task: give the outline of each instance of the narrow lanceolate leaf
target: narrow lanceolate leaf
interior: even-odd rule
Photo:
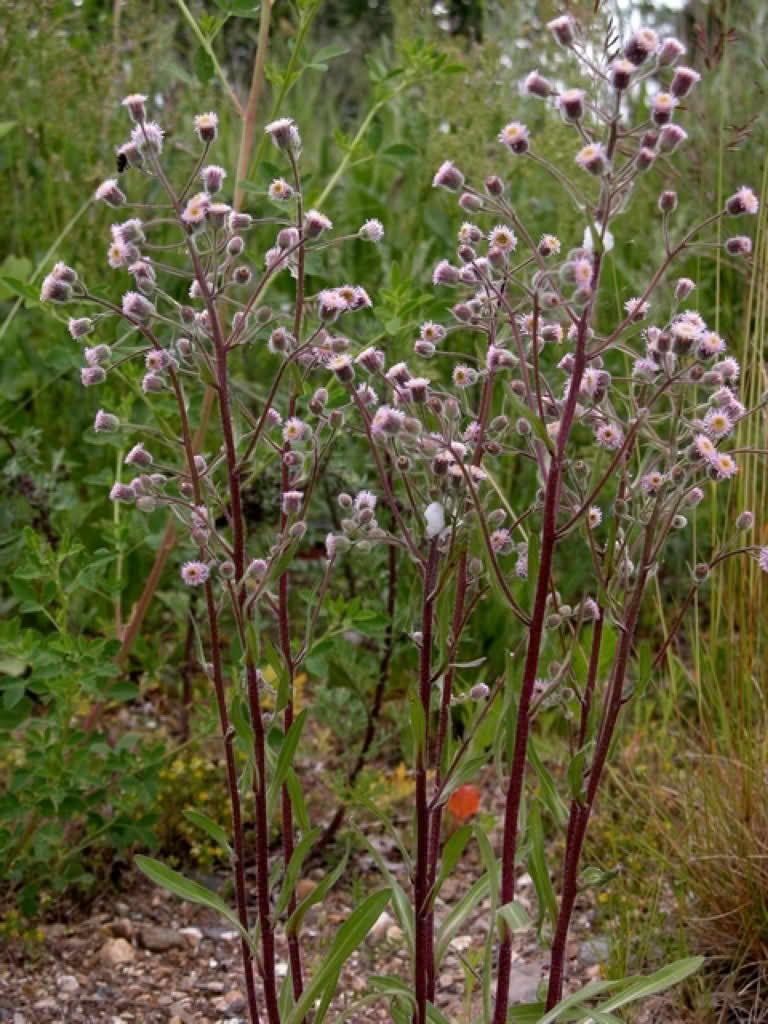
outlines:
[[[186,809],[183,813],[186,818],[195,825],[201,828],[230,856],[232,856],[232,852],[229,840],[229,836],[225,830],[208,816],[197,810],[193,809]]]
[[[138,855],[134,858],[137,866],[150,880],[185,900],[205,906],[218,912],[228,920],[253,947],[252,939],[241,925],[236,913],[214,892],[182,875],[161,862],[142,855]]]
[[[532,924],[526,911],[520,903],[516,901],[511,901],[498,909],[497,914],[497,921],[507,927],[511,933],[528,927]]]
[[[298,1002],[286,1019],[284,1024],[298,1024],[303,1021],[316,999],[321,998],[331,980],[336,977],[346,961],[364,939],[390,900],[390,893],[387,888],[369,895],[356,909],[338,931],[330,951],[314,974]]]
[[[300,740],[301,734],[307,715],[306,708],[296,717],[281,744],[276,767],[268,788],[267,809],[268,820],[271,819],[275,804],[290,769]]]

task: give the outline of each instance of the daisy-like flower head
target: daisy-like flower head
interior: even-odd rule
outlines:
[[[113,238],[113,239],[107,250],[107,260],[110,267],[114,269],[133,263],[139,255],[138,251],[135,246],[125,243],[119,238]]]
[[[209,579],[210,571],[208,567],[205,563],[198,561],[189,561],[184,564],[181,569],[181,578],[186,585],[193,586],[198,586],[202,585]]]
[[[205,219],[211,204],[210,196],[204,192],[200,192],[190,198],[187,202],[184,210],[181,215],[181,220],[187,227],[192,228],[197,227],[203,223]]]
[[[646,474],[641,478],[640,485],[642,490],[646,493],[652,496],[656,494],[664,483],[666,479],[664,474],[658,471],[653,471]]]
[[[374,218],[365,221],[358,232],[358,237],[364,240],[376,243],[380,242],[384,235],[384,227],[380,220]]]
[[[208,112],[194,116],[194,129],[201,141],[209,144],[216,140],[218,129],[218,115],[214,112]]]
[[[511,229],[504,225],[497,225],[488,233],[488,241],[490,246],[494,246],[503,252],[507,253],[515,249],[517,245],[517,238],[515,234]]]
[[[288,443],[300,442],[311,436],[311,428],[297,417],[292,417],[285,421],[282,432],[283,440]]]
[[[288,182],[281,178],[277,178],[272,181],[268,188],[268,196],[270,200],[277,201],[284,201],[292,198],[294,194],[294,189]]]
[[[505,528],[501,528],[492,532],[490,536],[491,547],[495,554],[505,555],[514,550],[514,545],[512,536],[509,530]]]
[[[761,571],[768,573],[768,547],[760,547],[758,554],[758,564]]]
[[[634,297],[627,300],[624,305],[624,308],[629,317],[634,321],[638,321],[642,319],[647,315],[648,309],[648,303],[637,297]]]
[[[456,387],[460,389],[465,389],[470,387],[477,381],[478,373],[474,368],[460,364],[455,366],[452,375],[453,382]]]
[[[317,303],[319,316],[323,321],[328,322],[335,320],[341,314],[349,309],[349,304],[338,289],[324,289],[318,296]]]
[[[134,127],[131,133],[131,140],[141,152],[149,150],[159,154],[162,150],[163,146],[163,130],[155,121],[145,121]]]
[[[294,120],[290,118],[280,118],[266,125],[264,131],[271,136],[274,144],[278,149],[291,153],[296,157],[301,153],[301,141],[299,132]]]
[[[709,436],[717,440],[726,436],[731,432],[733,425],[728,413],[722,409],[714,407],[707,412],[704,422],[706,431]]]
[[[168,352],[164,349],[157,349],[153,348],[148,351],[145,356],[145,364],[148,370],[156,372],[162,372],[170,366],[171,362],[171,358]]]
[[[726,210],[730,215],[735,216],[744,214],[753,215],[757,214],[759,207],[759,201],[753,190],[745,186],[743,186],[726,201]]]
[[[716,457],[718,453],[716,448],[710,437],[703,433],[695,435],[693,443],[693,453],[696,457],[705,459],[709,462]]]
[[[432,321],[426,321],[421,326],[419,334],[421,339],[436,344],[440,342],[446,335],[446,330],[443,326]]]
[[[586,290],[590,288],[592,279],[593,269],[593,265],[591,260],[585,257],[580,257],[572,262],[571,269],[573,280],[579,289]]]
[[[714,364],[712,369],[720,374],[724,381],[729,382],[738,380],[740,372],[740,367],[738,361],[730,356]]]
[[[587,521],[590,529],[595,529],[602,523],[602,510],[597,506],[593,506],[589,508],[587,515]]]
[[[652,116],[655,123],[660,126],[668,123],[671,119],[675,109],[678,104],[678,100],[670,93],[661,92],[656,94],[651,100],[650,104],[652,111]]]
[[[726,345],[721,336],[714,331],[704,331],[697,340],[697,355],[703,359],[710,358],[720,354],[725,351]]]
[[[718,479],[729,479],[738,473],[739,467],[733,458],[728,453],[718,452],[715,457],[711,460],[711,465]]]
[[[623,443],[624,439],[623,433],[617,425],[609,423],[603,423],[595,430],[595,441],[599,446],[608,450],[618,450]]]
[[[499,133],[498,140],[510,150],[514,155],[522,155],[528,151],[530,144],[529,129],[524,124],[514,121],[507,124]]]
[[[595,176],[599,176],[605,173],[609,166],[609,163],[604,146],[599,143],[591,143],[583,147],[575,157],[575,161],[582,169]]]
[[[541,256],[546,257],[553,255],[558,255],[561,249],[561,245],[560,241],[556,236],[549,234],[544,234],[540,240],[538,246],[538,251]]]

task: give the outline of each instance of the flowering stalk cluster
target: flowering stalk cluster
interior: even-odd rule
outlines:
[[[675,223],[676,194],[664,190],[658,200],[664,253],[641,295],[628,298],[618,319],[601,304],[602,273],[637,181],[686,142],[676,116],[700,76],[682,65],[683,44],[642,29],[609,65],[598,64],[567,14],[548,26],[586,74],[585,88],[563,87],[534,70],[525,78],[523,93],[554,108],[575,134],[572,157],[564,169],[538,156],[535,138],[521,120],[504,126],[497,137],[512,174],[517,160],[531,160],[574,200],[585,221],[584,240],[575,246],[532,229],[497,174],[476,187],[451,160],[439,167],[432,184],[455,194],[464,214],[455,255],[434,267],[433,287],[453,292],[445,324],[428,321],[417,327],[408,359],[392,361],[384,350],[349,338],[373,303],[362,285],[342,283],[308,294],[305,255],[356,238],[378,244],[384,227],[371,219],[351,236],[333,236],[333,224],[321,211],[303,208],[300,131],[289,117],[265,126],[287,167],[262,198],[271,208],[263,218],[235,211],[220,199],[227,171],[207,160],[219,128],[213,112],[194,119],[200,155],[180,188],[162,166],[164,131],[147,117],[145,96],[124,99],[134,129],[118,151],[130,174],[156,180],[166,192],[167,207],[113,224],[106,262],[134,282],[117,304],[92,293],[73,269],[57,263],[42,286],[44,301],[87,304],[90,313],[69,320],[71,337],[85,342],[82,384],[89,389],[141,359],[141,390],[165,423],[178,424],[135,443],[124,460],[136,473],[130,483],[115,482],[110,497],[148,512],[162,506],[181,523],[188,547],[180,578],[205,593],[212,678],[218,703],[232,813],[235,888],[251,1021],[259,1020],[244,870],[244,833],[221,646],[224,610],[243,651],[243,667],[233,682],[248,702],[252,735],[259,948],[255,960],[268,1024],[281,1021],[275,973],[275,917],[267,854],[270,804],[258,622],[272,620],[283,667],[276,707],[286,737],[302,725],[293,708],[293,681],[309,651],[334,568],[344,554],[388,547],[392,615],[396,555],[417,574],[421,599],[411,638],[419,667],[410,692],[416,801],[412,901],[414,1021],[424,1024],[437,995],[436,900],[441,883],[442,813],[470,758],[475,730],[494,705],[515,721],[507,768],[500,906],[513,905],[520,814],[532,720],[545,707],[564,710],[579,766],[572,792],[547,1006],[561,999],[566,945],[584,836],[622,704],[641,601],[671,532],[685,529],[707,487],[727,481],[754,452],[738,449],[738,425],[750,414],[738,397],[739,367],[722,339],[689,304],[695,282],[671,274],[709,224],[758,212],[755,193],[743,186],[706,222],[684,232]],[[369,488],[338,495],[339,525],[326,537],[324,563],[307,625],[298,630],[291,618],[290,565],[305,533],[313,493],[341,432],[371,455]],[[512,614],[508,647],[525,650],[519,678],[465,685],[458,651],[476,606],[495,591]],[[243,476],[270,458],[280,463],[279,522],[271,548],[255,551],[243,514]],[[222,447],[198,454],[192,440],[190,395],[203,385],[214,388]],[[237,386],[232,360],[255,349],[273,372],[255,413]],[[511,931],[501,915],[494,1008],[487,1007],[488,1022],[506,1022],[511,968]],[[594,585],[567,604],[557,588],[562,566],[578,546],[587,549]],[[498,486],[505,466],[533,466],[539,489],[525,506]],[[768,572],[768,549],[736,542],[692,570],[693,589],[726,557],[746,552]],[[285,865],[295,853],[295,794],[283,780],[280,808]],[[299,929],[288,934],[293,1001],[308,1000]],[[289,313],[263,303],[269,282],[286,271],[295,281],[295,301]],[[450,737],[450,708],[460,701],[477,706],[469,732],[460,746]],[[275,225],[273,244],[256,264],[250,262],[249,232],[257,225]],[[132,206],[117,179],[99,185],[95,197],[116,210]],[[111,317],[130,328],[118,346],[90,342]],[[102,408],[94,420],[95,431],[138,430]],[[650,96],[648,117],[630,124],[630,93]],[[600,678],[606,631],[619,636],[608,678]],[[728,253],[750,256],[750,238],[736,234],[724,243]],[[589,646],[587,678],[580,681],[574,665],[583,642]],[[436,621],[442,596],[450,594],[450,623]],[[176,232],[172,245],[151,242],[156,229]],[[736,529],[752,529],[752,515],[742,514]],[[296,898],[290,892],[281,906],[292,915]]]

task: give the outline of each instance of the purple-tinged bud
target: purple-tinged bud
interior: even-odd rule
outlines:
[[[670,153],[675,151],[688,137],[686,132],[678,125],[674,123],[670,123],[663,127],[659,137],[659,147],[662,152]]]
[[[106,374],[103,368],[99,366],[89,366],[80,369],[81,382],[83,386],[88,387],[100,384],[105,380]]]
[[[68,322],[68,329],[70,334],[73,339],[77,340],[92,332],[94,325],[93,319],[87,318],[71,318]]]
[[[215,194],[221,189],[223,182],[227,175],[226,170],[218,165],[207,165],[201,170],[200,175],[205,191],[211,194]]]
[[[575,32],[573,19],[568,15],[562,15],[548,22],[547,27],[553,34],[557,42],[564,47],[569,47],[575,42]]]
[[[207,144],[214,142],[218,133],[218,116],[213,111],[194,116],[194,129],[201,141]]]
[[[71,301],[72,297],[72,289],[70,284],[51,273],[44,278],[41,288],[40,297],[40,302],[48,302],[65,303]]]
[[[385,376],[388,381],[393,384],[402,387],[406,385],[411,376],[410,372],[405,362],[400,362],[393,365],[387,372]]]
[[[583,169],[591,174],[598,176],[604,174],[608,168],[609,164],[605,149],[601,143],[591,143],[581,149],[575,158],[575,162]]]
[[[116,154],[119,163],[123,163],[132,167],[139,167],[143,164],[144,159],[140,149],[132,139],[117,147]]]
[[[137,498],[136,503],[136,507],[140,510],[147,513],[151,513],[157,508],[158,502],[154,496],[148,495],[142,495]]]
[[[528,129],[524,124],[514,121],[507,124],[499,133],[498,140],[510,150],[514,155],[522,155],[526,153],[530,146],[530,138]]]
[[[167,477],[161,473],[154,473],[149,475],[149,480],[153,488],[161,490],[167,482]]]
[[[188,357],[192,352],[194,346],[190,339],[183,337],[176,340],[176,348],[179,354],[183,358]]]
[[[688,297],[696,287],[695,282],[688,278],[679,278],[676,284],[674,294],[676,300],[681,301]]]
[[[732,255],[749,255],[752,250],[752,240],[747,236],[735,236],[726,240],[724,244],[726,251]]]
[[[121,223],[111,226],[111,231],[112,237],[126,244],[132,243],[138,245],[142,244],[146,240],[144,234],[142,221],[138,218],[131,218]]]
[[[572,88],[564,91],[559,96],[558,101],[558,105],[566,121],[576,122],[582,119],[584,112],[584,91],[579,89]]]
[[[234,234],[238,232],[246,230],[252,226],[252,219],[251,215],[237,211],[233,211],[229,215],[228,224],[229,231]]]
[[[353,504],[353,499],[347,492],[342,492],[337,495],[337,501],[340,507],[345,510],[351,508]]]
[[[207,469],[207,464],[206,460],[204,456],[200,454],[195,454],[193,460],[196,472],[199,476],[205,473]]]
[[[121,101],[121,105],[127,108],[130,116],[134,122],[140,123],[146,119],[146,112],[145,105],[147,96],[139,94],[130,94]]]
[[[246,576],[259,580],[263,579],[266,574],[268,567],[267,562],[263,559],[253,559],[249,564],[246,570]]]
[[[348,355],[341,354],[333,357],[328,363],[328,367],[342,383],[348,383],[354,380],[355,374],[354,367],[351,360]]]
[[[94,194],[94,198],[98,201],[103,201],[108,205],[114,207],[118,207],[126,202],[126,196],[119,187],[115,179],[107,179],[97,188]]]
[[[704,563],[699,563],[694,567],[693,574],[694,578],[697,583],[702,583],[707,580],[710,574],[710,568],[708,564]]]
[[[144,375],[141,386],[142,390],[145,394],[152,393],[158,393],[165,390],[165,383],[163,378],[151,372]]]
[[[726,210],[728,214],[735,216],[746,214],[753,215],[757,213],[759,209],[759,201],[753,190],[743,185],[740,189],[727,200],[726,205]]]
[[[618,91],[626,90],[630,85],[633,72],[635,71],[635,67],[633,63],[625,59],[620,58],[614,61],[610,68],[612,85]]]
[[[277,247],[283,250],[292,249],[297,246],[300,240],[298,229],[294,227],[286,227],[279,232],[276,239],[276,243]]]
[[[477,254],[473,247],[464,243],[458,247],[457,254],[462,263],[466,265],[471,263],[477,259]]]
[[[461,171],[454,165],[452,161],[444,161],[439,168],[434,177],[431,185],[436,188],[443,188],[449,191],[459,191],[462,187],[465,179]]]
[[[277,178],[272,181],[268,187],[267,194],[269,199],[276,202],[283,202],[292,198],[294,194],[294,189],[288,182],[281,178]]]
[[[691,507],[694,507],[700,503],[704,497],[704,493],[702,489],[698,487],[693,487],[686,495],[684,499],[684,504]]]
[[[674,37],[666,37],[662,42],[657,54],[657,59],[659,66],[669,66],[686,53],[686,46]]]
[[[143,444],[139,443],[132,448],[125,457],[124,463],[128,465],[133,465],[145,468],[149,467],[153,461],[151,454],[144,448]]]
[[[674,111],[678,104],[677,99],[669,93],[662,93],[655,94],[651,101],[652,117],[655,124],[661,126],[668,124],[671,120]]]
[[[402,412],[386,405],[380,407],[375,414],[372,421],[371,428],[374,437],[394,437],[400,432],[404,424],[405,416]]]
[[[523,82],[523,91],[529,95],[545,99],[552,95],[555,90],[551,83],[546,78],[539,74],[538,70],[534,70],[527,75]]]
[[[281,504],[282,512],[287,516],[297,515],[302,509],[304,501],[304,496],[302,491],[285,491],[282,496]]]
[[[329,397],[327,389],[321,387],[315,391],[309,402],[309,408],[314,414],[319,415],[323,410],[328,401]]]
[[[676,70],[670,88],[671,94],[678,99],[687,96],[695,85],[700,81],[701,75],[692,68],[680,66]]]
[[[111,348],[105,344],[101,344],[88,348],[84,350],[85,359],[88,366],[98,366],[107,361],[111,356]]]
[[[319,237],[323,232],[332,228],[332,223],[330,219],[323,214],[316,210],[312,209],[306,215],[304,221],[304,233],[306,238],[311,239]]]
[[[442,284],[450,286],[454,286],[460,282],[460,273],[458,269],[450,264],[447,260],[442,260],[436,265],[432,278],[433,285]]]
[[[218,573],[221,577],[223,579],[227,581],[234,579],[235,575],[235,566],[233,562],[229,560],[224,560],[218,567]]]
[[[486,178],[485,185],[488,194],[496,198],[501,197],[504,192],[504,185],[501,179],[498,176],[492,175]]]
[[[754,514],[750,511],[746,510],[738,516],[735,522],[735,526],[738,531],[746,531],[752,529],[754,522]]]
[[[229,213],[231,212],[231,208],[228,204],[220,202],[214,202],[209,205],[206,212],[206,217],[209,223],[217,230],[224,228],[228,220]]]
[[[240,255],[244,248],[244,239],[240,235],[235,235],[227,242],[227,252],[229,256],[235,257]]]
[[[358,232],[358,237],[364,240],[376,243],[380,242],[384,235],[384,228],[381,222],[377,219],[373,218],[365,221]]]
[[[139,293],[129,291],[122,296],[122,312],[127,316],[140,321],[146,320],[155,314],[155,307],[149,300]]]
[[[631,36],[624,49],[624,55],[626,59],[636,66],[640,66],[653,53],[658,49],[658,35],[651,29],[644,28],[639,30]]]
[[[428,359],[433,357],[437,347],[431,342],[420,338],[415,341],[413,348],[415,354],[421,358]]]
[[[490,692],[489,687],[483,683],[477,683],[471,688],[470,693],[471,698],[477,701],[486,699]]]
[[[428,379],[421,377],[414,377],[405,382],[405,386],[412,401],[419,403],[425,402],[427,398],[428,388],[430,383]]]
[[[114,432],[120,430],[120,422],[118,417],[112,414],[106,412],[101,408],[97,413],[94,421],[93,428],[95,432]]]
[[[265,126],[264,132],[270,135],[274,144],[278,149],[291,153],[294,157],[299,155],[301,151],[301,142],[300,135],[295,122],[292,118],[280,118]]]
[[[246,265],[242,265],[235,268],[232,276],[235,284],[240,285],[247,285],[250,281],[252,277],[251,271]]]
[[[471,322],[473,315],[470,306],[464,302],[460,302],[453,306],[451,312],[458,321],[463,322]]]
[[[268,349],[274,354],[281,354],[289,350],[292,345],[293,337],[284,327],[279,327],[271,332],[268,342]]]
[[[288,535],[291,540],[301,540],[307,532],[307,526],[306,522],[300,520],[292,524],[288,531]]]
[[[507,252],[498,246],[490,246],[487,253],[487,258],[492,267],[499,269],[506,264],[507,256]]]
[[[112,501],[126,503],[133,503],[136,496],[131,486],[129,485],[117,482],[111,488],[109,497]]]
[[[677,192],[670,190],[665,190],[659,195],[658,206],[660,211],[664,213],[672,213],[677,207],[678,201]]]
[[[266,415],[266,423],[269,428],[273,428],[282,424],[282,418],[279,412],[275,408],[270,407]]]
[[[321,320],[325,322],[332,322],[341,314],[348,310],[349,307],[347,302],[339,292],[338,289],[325,289],[319,293],[317,301],[318,314]]]
[[[465,192],[461,194],[458,203],[459,207],[469,213],[475,212],[481,209],[483,205],[483,202],[481,198],[469,192]]]

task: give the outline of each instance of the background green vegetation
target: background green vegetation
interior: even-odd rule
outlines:
[[[6,902],[34,915],[60,891],[82,890],[134,850],[161,843],[177,855],[206,859],[183,830],[154,827],[177,796],[185,757],[190,803],[210,788],[206,741],[212,716],[204,680],[177,667],[194,661],[187,618],[189,600],[169,570],[126,671],[114,666],[116,618],[124,621],[139,593],[165,525],[161,512],[142,520],[107,502],[108,489],[123,458],[119,443],[89,430],[97,405],[141,417],[140,402],[111,382],[96,397],[78,384],[79,351],[60,320],[36,301],[40,279],[57,257],[72,263],[95,290],[116,287],[104,257],[108,212],[88,201],[97,183],[113,173],[114,147],[127,127],[118,99],[131,90],[148,93],[170,133],[169,148],[183,160],[192,115],[215,108],[223,126],[216,161],[232,168],[239,145],[240,124],[192,24],[208,37],[234,89],[247,94],[258,29],[246,3],[171,4],[138,0],[128,5],[44,0],[0,12],[0,175],[5,185],[0,244],[0,765],[0,876],[7,880]],[[539,152],[556,160],[573,143],[535,101],[519,97],[518,81],[537,65],[557,77],[563,61],[542,26],[560,10],[555,2],[445,3],[438,15],[426,5],[396,0],[371,7],[356,0],[277,2],[273,16],[262,122],[278,107],[301,125],[309,197],[344,231],[379,216],[387,230],[380,248],[354,243],[311,270],[311,289],[348,279],[364,284],[375,300],[374,336],[393,356],[408,353],[419,322],[445,313],[429,286],[431,267],[451,250],[462,215],[449,198],[430,189],[434,168],[453,158],[475,181],[498,170],[535,234],[549,231],[576,245],[584,230],[566,197],[527,162],[506,168],[494,135],[512,117],[528,122]],[[753,564],[731,562],[700,593],[651,690],[639,695],[624,718],[622,745],[591,841],[594,862],[624,872],[624,903],[609,888],[605,908],[625,923],[614,957],[617,968],[658,963],[668,947],[724,955],[724,973],[765,960],[768,941],[765,871],[768,813],[765,780],[768,593]],[[741,183],[762,190],[763,203],[751,265],[708,251],[678,269],[699,281],[696,298],[701,315],[727,337],[744,368],[746,393],[753,399],[765,390],[766,264],[766,8],[756,0],[700,0],[673,14],[656,5],[632,4],[632,10],[684,39],[704,80],[687,103],[688,142],[680,158],[644,177],[630,214],[618,221],[611,265],[615,304],[600,311],[606,322],[642,286],[661,249],[656,199],[662,187],[678,190],[680,224],[701,220]],[[358,678],[375,685],[376,659],[366,648],[328,642],[313,658],[312,704],[321,740],[335,750],[354,749],[365,720],[362,703],[348,700]],[[683,539],[669,553],[645,610],[641,660],[649,661],[678,615],[696,553]],[[766,518],[766,464],[748,459],[730,501],[710,495],[695,528],[694,547],[705,555],[744,507]],[[357,561],[332,615],[332,634],[381,635],[386,623],[371,593],[383,575],[383,555]],[[630,12],[585,0],[570,5],[600,48],[629,24]],[[492,674],[505,656],[504,622],[488,603],[474,619],[473,641]],[[366,480],[368,470],[340,451],[329,471],[329,496]],[[273,176],[272,154],[262,145],[248,177],[259,189]],[[273,497],[263,485],[252,495],[254,522],[273,522]],[[257,397],[272,365],[262,356],[245,366],[247,385]],[[399,729],[386,715],[378,749],[397,763]],[[146,728],[159,699],[177,715],[179,728]],[[587,566],[569,565],[560,582],[564,595],[581,592]],[[408,644],[397,639],[393,673],[394,687],[410,668]],[[524,472],[502,481],[509,493],[532,492],[536,481]],[[743,443],[765,448],[765,420],[752,418]],[[541,738],[554,766],[565,757],[554,727]],[[182,686],[194,699],[191,735],[183,727]],[[315,507],[312,528],[322,537],[334,513]],[[404,609],[394,623],[397,638],[412,628]]]

